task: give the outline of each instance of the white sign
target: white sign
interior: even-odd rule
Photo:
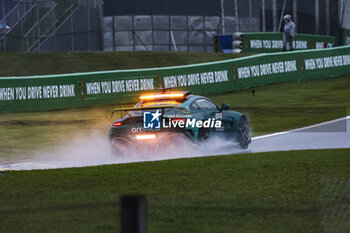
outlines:
[[[88,82],[86,83],[86,87],[87,95],[109,94],[127,92],[143,91],[148,90],[154,90],[154,80],[153,78],[151,79],[132,79],[124,80],[108,81],[92,82]]]
[[[75,86],[73,83],[68,85],[55,85],[39,86],[17,87],[12,87],[0,88],[0,101],[19,100],[26,100],[45,99],[62,98],[71,97],[75,97],[75,91],[74,93]]]
[[[338,67],[350,65],[350,55],[343,55],[341,56],[337,56],[323,57],[319,58],[305,59],[305,70],[314,70],[321,69]]]
[[[238,78],[241,79],[253,77],[258,77],[268,75],[284,73],[292,72],[297,71],[296,62],[296,60],[292,60],[288,61],[281,61],[270,63],[266,63],[264,64],[241,67],[237,69],[238,74]]]
[[[208,72],[198,73],[188,74],[184,74],[173,76],[168,76],[164,77],[164,87],[167,88],[184,87],[189,86],[200,85],[217,83],[229,81],[228,76],[228,71],[226,70],[219,70],[221,71]]]

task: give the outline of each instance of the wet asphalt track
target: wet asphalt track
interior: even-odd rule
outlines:
[[[155,156],[151,155],[126,159],[117,159],[114,157],[99,157],[98,159],[86,160],[83,158],[75,161],[67,160],[43,160],[0,165],[0,171],[13,170],[51,169],[56,168],[74,167],[93,166],[105,164],[111,164],[159,160],[179,158],[227,154],[242,153],[253,153],[273,151],[303,150],[312,149],[325,149],[346,148],[350,148],[350,116],[311,126],[289,131],[254,137],[251,144],[247,150],[236,149],[232,149],[232,145],[224,145],[211,151],[209,147],[202,150],[207,152],[196,155],[188,156],[191,152],[184,152],[172,157],[165,157],[161,155]]]
[[[253,153],[271,151],[306,150],[307,149],[319,149],[350,148],[350,116],[319,124],[298,129],[290,131],[255,137],[252,144],[248,149],[249,152]]]

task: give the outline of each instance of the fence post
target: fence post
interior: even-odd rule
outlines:
[[[237,0],[235,0],[234,3],[235,9],[235,13],[236,27],[236,32],[239,32],[240,28],[239,18],[238,13],[238,5]]]
[[[266,26],[265,11],[265,0],[262,0],[262,31],[265,32],[266,30]]]
[[[325,16],[326,24],[326,35],[330,35],[330,15],[329,0],[326,0],[325,4],[326,4],[325,10],[326,12]]]
[[[252,0],[249,0],[248,3],[249,7],[248,5],[249,9],[249,20],[250,24],[249,28],[250,26],[250,31],[253,32],[253,23],[251,22],[253,22],[252,18],[253,20],[252,11]]]
[[[273,13],[272,11],[273,17],[273,32],[276,32],[277,30],[277,4],[276,0],[273,0],[272,3],[272,9]]]
[[[87,8],[87,14],[88,30],[88,34],[87,32],[88,40],[88,49],[86,50],[90,50],[91,48],[91,44],[90,39],[91,41],[90,37],[91,33],[90,35],[91,28],[90,23],[90,10],[91,10],[90,6],[88,7]]]
[[[297,0],[293,0],[293,20],[296,26],[295,29],[295,33],[297,33],[298,28],[297,17],[298,19],[297,8]]]
[[[283,6],[281,14],[278,28],[278,32],[280,32],[281,31],[281,27],[284,14],[285,10],[286,2],[288,0],[284,0]]]
[[[315,0],[315,34],[319,34],[319,0]]]
[[[40,22],[41,18],[40,20],[40,4],[38,4],[37,7],[37,21],[38,29],[38,33],[39,45],[40,43],[41,37]],[[40,51],[40,46],[39,48],[39,53]],[[35,44],[32,45],[32,46],[33,47]]]
[[[22,16],[20,16],[21,33],[21,38],[20,36],[21,44],[21,52],[24,52],[25,51],[24,44],[24,37],[23,26],[24,20],[22,20]],[[24,8],[25,2],[23,0],[22,1],[22,5]],[[24,14],[25,12],[26,11],[21,12]],[[21,2],[18,3],[21,4]]]
[[[71,26],[70,24],[71,28],[71,51],[74,51],[74,26],[73,17],[74,19],[73,14],[73,7],[74,9],[73,5],[74,7],[73,3],[70,7],[70,14]]]
[[[4,17],[5,17],[5,11],[6,13],[5,8],[5,4],[4,0],[2,0],[2,5],[3,17],[5,20],[3,23],[6,24],[6,20]],[[6,44],[7,46],[6,41],[6,35],[7,37],[6,33],[7,34],[6,32],[3,38],[4,38],[4,51],[2,52],[6,52]]]
[[[134,20],[135,15],[130,16],[132,17],[132,27],[133,41],[133,51],[136,51],[136,42],[135,27],[135,22],[134,24],[135,18]]]
[[[222,34],[225,34],[225,26],[224,11],[224,0],[221,0],[221,20]]]
[[[5,0],[2,0],[2,19],[5,18],[5,11],[6,13],[5,8]],[[4,23],[5,23],[5,22],[4,21]]]
[[[121,201],[121,225],[122,233],[146,233],[146,200],[145,196],[141,195],[137,195],[135,196],[122,196]]]

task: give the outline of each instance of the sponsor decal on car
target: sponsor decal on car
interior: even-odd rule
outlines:
[[[159,129],[146,129],[142,127],[132,127],[131,129],[132,133],[136,133],[151,132],[157,132],[161,130]]]
[[[215,115],[215,119],[223,119],[222,113],[216,113]]]

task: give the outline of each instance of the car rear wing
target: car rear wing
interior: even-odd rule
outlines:
[[[115,112],[120,111],[124,111],[130,116],[132,115],[127,112],[131,111],[136,111],[151,110],[162,109],[162,115],[164,114],[164,110],[167,108],[176,108],[180,110],[182,112],[186,114],[186,113],[190,113],[183,109],[173,105],[162,105],[158,106],[150,106],[138,107],[134,107],[116,108],[112,110],[111,118]]]

